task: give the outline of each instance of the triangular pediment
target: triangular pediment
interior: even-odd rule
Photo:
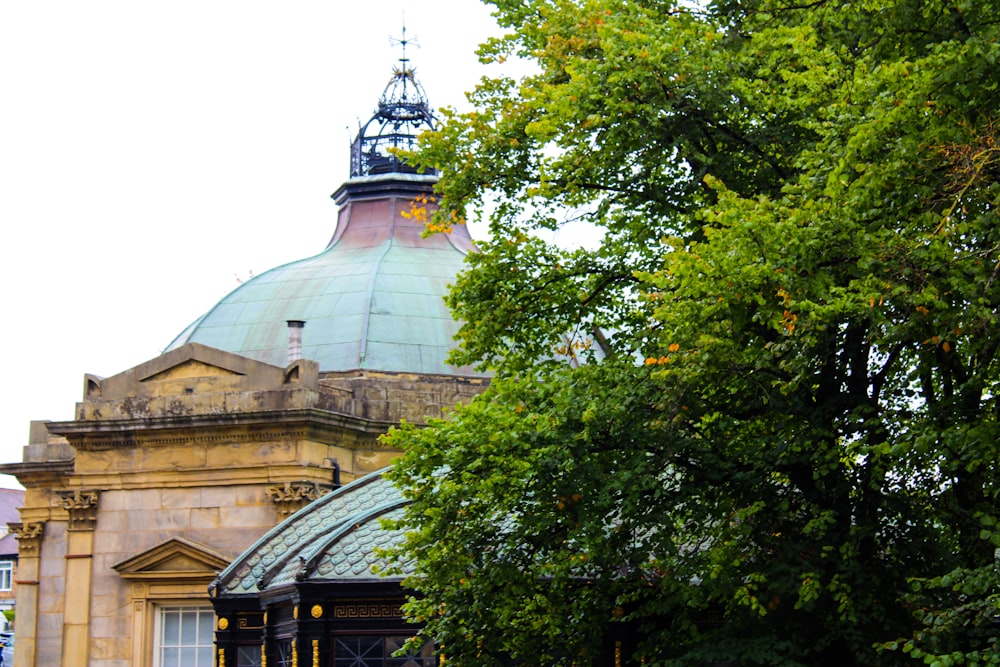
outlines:
[[[293,385],[314,387],[318,381],[318,367],[313,361],[299,360],[285,369],[240,355],[195,343],[189,343],[109,378],[88,375],[85,379],[85,400],[98,401],[111,401],[134,398],[181,396],[195,394],[256,390],[273,390]]]
[[[208,377],[224,375],[247,375],[257,369],[265,368],[277,370],[277,368],[240,355],[195,343],[190,343],[132,368],[137,380],[144,382],[157,379],[192,377]]]
[[[211,579],[228,565],[229,559],[211,548],[183,538],[171,538],[165,542],[116,564],[112,567],[124,578],[130,580],[193,578],[202,578]]]
[[[149,376],[141,379],[142,382],[160,381],[184,379],[218,377],[223,376],[244,375],[231,369],[193,359],[189,359],[181,363]]]

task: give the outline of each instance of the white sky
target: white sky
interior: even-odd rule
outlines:
[[[371,114],[401,52],[388,38],[400,36],[404,13],[408,36],[421,44],[407,51],[433,106],[459,105],[482,73],[473,53],[478,43],[497,30],[487,8],[477,0],[375,0],[371,2],[226,0],[36,0],[0,2],[0,229],[5,238],[0,274],[4,288],[2,340],[6,379],[0,401],[0,462],[20,462],[31,419],[69,420],[82,395],[84,373],[108,377],[156,356],[183,328],[251,274],[322,251],[334,231],[336,207],[329,196],[348,176],[350,138]],[[18,486],[13,478],[0,475],[0,486]]]

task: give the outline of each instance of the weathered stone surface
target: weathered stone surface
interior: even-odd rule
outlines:
[[[129,662],[121,658],[128,646],[125,634],[111,634],[111,626],[96,618],[89,644],[89,658],[94,661],[101,661],[102,667],[110,667],[116,664],[127,666]]]
[[[214,507],[210,508],[201,508],[192,510],[191,515],[191,521],[190,525],[193,530],[206,530],[210,531],[219,529],[222,525],[221,520],[221,511],[219,507]]]
[[[233,528],[243,526],[260,526],[268,524],[273,525],[276,521],[276,514],[273,508],[268,506],[243,506],[239,507],[226,507],[220,508],[220,515],[222,526]],[[264,532],[260,531],[258,535]]]
[[[112,634],[102,634],[101,628],[110,629],[105,632],[118,632],[127,631],[127,624],[120,614],[122,607],[128,603],[122,595],[94,595],[92,598],[91,609],[94,619],[94,631],[93,636],[116,636]],[[112,582],[106,577],[94,577],[94,590],[116,590],[111,588]]]
[[[382,468],[390,464],[392,460],[399,456],[399,452],[390,450],[383,451],[355,452],[353,471],[359,476]]]
[[[101,515],[116,511],[137,511],[158,509],[162,506],[161,495],[161,489],[137,489],[129,491],[117,490],[106,491],[101,497]]]

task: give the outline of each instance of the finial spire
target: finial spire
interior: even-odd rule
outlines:
[[[402,55],[399,59],[399,62],[402,63],[402,70],[407,72],[407,64],[410,60],[407,56],[407,45],[412,43],[415,46],[419,47],[419,44],[416,38],[412,39],[407,39],[406,35],[405,14],[404,15],[402,30],[402,37],[400,38],[390,37],[390,43],[394,45],[401,45],[402,49]]]
[[[404,21],[401,38],[390,37],[390,43],[402,45],[402,55],[399,60],[401,66],[394,66],[391,79],[383,92],[374,115],[361,129],[352,145],[351,164],[351,177],[366,176],[387,173],[411,173],[416,170],[399,157],[399,151],[413,150],[416,146],[417,137],[422,131],[434,128],[434,118],[425,94],[415,75],[415,68],[410,67],[407,52],[407,45],[418,45],[415,39],[408,38]]]

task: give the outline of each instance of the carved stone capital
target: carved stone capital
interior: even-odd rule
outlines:
[[[69,517],[69,530],[93,530],[96,526],[98,500],[99,496],[98,491],[83,491],[78,490],[71,492],[58,492],[62,508],[68,511]]]
[[[30,522],[26,524],[18,523],[12,523],[8,524],[9,528],[14,532],[18,545],[19,554],[24,555],[34,555],[38,554],[44,529],[44,522]]]
[[[314,500],[325,494],[327,490],[312,482],[287,482],[281,486],[270,486],[265,489],[267,496],[274,502],[277,507],[279,519],[284,519]]]

